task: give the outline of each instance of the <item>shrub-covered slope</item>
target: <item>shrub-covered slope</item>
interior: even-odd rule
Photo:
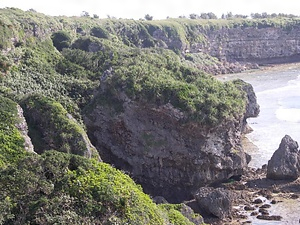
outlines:
[[[155,225],[162,224],[194,224],[181,214],[180,208],[164,207],[159,207],[153,203],[149,196],[143,193],[141,187],[137,185],[126,175],[107,164],[88,159],[78,156],[61,153],[54,151],[48,151],[40,156],[36,155],[27,156],[20,159],[17,166],[10,166],[0,169],[0,188],[1,192],[0,201],[0,224],[142,224],[151,224]],[[198,221],[202,221],[200,216],[193,213],[189,215],[194,218],[198,217]]]
[[[103,20],[86,17],[51,17],[32,11],[25,12],[14,7],[0,10],[0,91],[1,95],[0,158],[1,173],[0,222],[4,224],[52,224],[60,221],[65,224],[188,224],[187,216],[182,215],[181,210],[184,206],[168,205],[157,207],[128,176],[106,164],[86,159],[80,156],[98,157],[85,134],[85,130],[90,134],[94,133],[93,127],[85,127],[86,118],[97,122],[97,118],[90,117],[93,112],[99,113],[104,108],[111,112],[104,120],[105,126],[113,128],[119,144],[125,149],[129,146],[122,138],[122,122],[113,126],[106,122],[113,118],[121,118],[131,104],[146,109],[161,110],[165,116],[174,119],[173,114],[167,115],[169,108],[180,115],[178,121],[178,136],[187,150],[191,150],[190,146],[201,146],[193,152],[200,158],[197,162],[201,170],[205,157],[209,154],[212,165],[206,173],[210,176],[222,179],[240,172],[245,162],[244,154],[239,145],[240,121],[246,111],[246,96],[232,83],[222,83],[204,72],[223,68],[223,62],[209,54],[209,32],[226,28],[243,27],[246,21],[197,21],[187,20],[143,21],[108,19]],[[154,153],[138,151],[148,157],[148,153],[157,164],[155,169],[160,168],[174,178],[173,161],[164,161],[174,146],[156,145],[152,132],[171,134],[163,124],[154,124],[165,117],[148,121],[146,116],[137,127],[143,131],[144,138],[139,141]],[[38,154],[26,153],[22,136],[15,126],[17,102],[22,106],[29,126],[29,134]],[[217,152],[221,165],[209,152],[199,153],[204,145]],[[188,163],[182,155],[187,154],[179,149],[178,156],[182,160],[179,171]],[[104,152],[110,145],[101,143],[99,151]],[[156,128],[148,132],[146,125],[149,121]],[[231,160],[237,159],[237,168],[231,169]],[[205,142],[199,139],[197,135],[211,141]],[[187,168],[196,173],[192,164]],[[228,136],[227,123],[232,128]],[[216,130],[220,130],[222,135],[212,133]],[[162,164],[171,170],[163,170]],[[69,155],[65,153],[77,154],[82,156]],[[130,136],[123,137],[128,141]],[[216,149],[214,141],[218,142]]]
[[[88,158],[94,158],[99,159],[99,155],[96,149],[91,144],[84,130],[58,102],[43,96],[34,95],[22,100],[21,105],[24,110],[25,117],[29,126],[29,134],[32,138],[33,144],[35,147],[35,151],[40,154],[47,150],[54,149],[63,152],[84,156]]]
[[[104,71],[121,62],[126,56],[117,60],[119,50],[129,53],[133,50],[119,41],[119,43],[97,37],[84,37],[83,33],[77,36],[71,26],[60,34],[63,25],[61,19],[49,17],[38,13],[26,12],[16,9],[1,9],[0,20],[1,77],[0,92],[1,107],[0,114],[0,224],[157,224],[203,224],[202,217],[192,212],[180,211],[183,206],[165,207],[158,207],[130,177],[106,164],[93,159],[87,159],[75,154],[96,158],[98,157],[85,134],[84,125],[81,119],[81,111],[91,100],[94,89],[99,85],[101,76]],[[22,106],[29,128],[29,134],[38,154],[26,152],[22,135],[16,125],[19,121],[17,103]],[[94,34],[99,37],[99,29],[93,29]],[[83,17],[80,25],[88,24]],[[67,152],[72,154],[61,153],[57,151]]]
[[[0,167],[5,167],[12,162],[14,164],[18,162],[19,158],[26,156],[25,146],[24,139],[22,135],[16,126],[20,119],[18,116],[17,104],[11,100],[0,95]]]

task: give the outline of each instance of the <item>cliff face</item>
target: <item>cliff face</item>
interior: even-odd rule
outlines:
[[[190,198],[193,192],[200,187],[224,181],[233,176],[240,176],[249,161],[241,146],[240,139],[244,125],[243,118],[231,120],[214,127],[208,127],[193,122],[183,123],[184,114],[169,103],[159,106],[148,104],[142,104],[127,98],[124,94],[120,94],[120,101],[122,101],[122,110],[120,111],[106,105],[96,105],[85,115],[85,121],[91,139],[104,161],[110,162],[118,168],[128,171],[137,181],[143,185],[144,190],[154,196],[161,195],[174,202]],[[256,99],[248,101],[248,105],[254,103],[250,108],[257,107]],[[246,115],[256,116],[247,112]]]
[[[217,58],[224,62],[234,62],[236,61],[244,63],[279,63],[300,60],[300,30],[299,19],[293,20],[271,21],[263,20],[257,21],[253,20],[229,21],[222,24],[217,24],[220,22],[208,22],[205,24],[198,23],[190,26],[182,21],[176,21],[183,26],[177,29],[177,35],[168,36],[168,32],[164,32],[160,27],[153,32],[153,37],[160,43],[160,47],[166,47],[172,49],[179,49],[183,54],[190,53],[204,53]],[[227,69],[231,66],[226,64],[227,68],[226,72],[231,72]]]
[[[278,28],[274,27],[258,28],[253,27],[241,28],[224,28],[207,33],[208,43],[208,49],[205,49],[208,53],[221,59],[242,61],[244,62],[273,63],[299,59],[300,49],[300,26],[294,26],[290,29]],[[195,51],[196,49],[191,50]]]

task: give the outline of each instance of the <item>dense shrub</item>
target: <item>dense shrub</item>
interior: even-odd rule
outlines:
[[[120,91],[124,92],[134,100],[151,102],[159,105],[169,103],[186,113],[188,120],[193,120],[208,125],[218,125],[222,120],[232,119],[244,113],[245,107],[245,100],[243,94],[231,83],[223,83],[210,76],[205,74],[191,66],[183,64],[175,53],[163,50],[155,51],[157,50],[143,50],[139,51],[132,51],[118,57],[122,59],[118,66],[113,67],[113,74],[104,81],[107,86],[107,91],[113,94],[118,95]]]
[[[53,33],[51,37],[52,41],[53,41],[53,45],[58,49],[56,50],[62,51],[63,48],[68,48],[71,44],[71,37],[69,33],[65,31],[59,31],[54,33]]]
[[[24,148],[24,139],[21,134],[19,130],[17,129],[16,124],[20,122],[18,117],[17,104],[11,100],[0,95],[0,167],[5,167],[12,163],[17,163],[20,159],[26,155],[26,152]]]
[[[101,27],[93,27],[91,30],[91,35],[96,37],[101,38],[107,39],[109,36],[109,34],[106,30]]]
[[[178,211],[171,210],[168,214],[168,210],[160,208],[152,202],[149,196],[143,193],[141,187],[135,184],[131,178],[120,171],[113,168],[109,164],[101,163],[78,156],[61,153],[54,151],[48,151],[41,156],[33,155],[22,160],[17,167],[9,167],[5,169],[0,169],[0,220],[1,224],[94,224],[131,224],[142,225],[147,224],[151,225],[168,224],[182,224],[182,221],[189,221]]]
[[[27,120],[29,127],[29,133],[31,136],[36,152],[41,153],[46,150],[55,149],[62,152],[77,154],[82,156],[99,158],[97,151],[90,144],[84,130],[80,126],[63,107],[61,104],[49,98],[37,95],[29,97],[22,101],[22,105],[24,109],[24,114]]]

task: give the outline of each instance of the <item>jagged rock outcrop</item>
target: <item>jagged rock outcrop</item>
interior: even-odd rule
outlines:
[[[256,117],[259,115],[260,111],[260,107],[257,102],[257,98],[254,91],[253,87],[251,84],[247,83],[240,79],[238,79],[234,81],[235,85],[237,86],[246,93],[247,98],[246,110],[243,121],[244,125],[243,127],[243,131],[244,133],[248,133],[252,130],[251,129],[248,125],[246,119],[252,117]]]
[[[192,192],[203,186],[224,181],[233,176],[241,175],[249,160],[248,156],[243,151],[240,140],[244,125],[243,118],[230,120],[214,127],[209,127],[193,122],[182,122],[185,116],[183,112],[173,107],[170,103],[159,106],[148,103],[140,103],[132,100],[120,93],[120,99],[103,104],[98,104],[96,99],[93,106],[89,106],[84,119],[87,127],[89,136],[100,153],[103,160],[112,164],[121,169],[128,171],[134,179],[143,185],[144,190],[154,196],[158,195],[163,196],[169,201],[174,202],[192,197]]]
[[[290,136],[286,135],[285,135],[281,141],[281,142],[278,149],[276,150],[271,158],[268,163],[267,170],[267,178],[276,180],[280,180],[297,179],[300,175],[300,156],[298,143],[291,138]]]
[[[233,197],[229,190],[227,190],[220,188],[215,189],[208,187],[202,187],[196,192],[194,196],[200,208],[204,213],[218,217],[220,219],[231,217]]]
[[[28,128],[27,123],[23,114],[23,110],[18,104],[17,106],[18,116],[19,120],[16,126],[22,135],[24,139],[24,146],[26,151],[30,152],[34,152],[34,147],[32,143],[31,139],[28,134]]]

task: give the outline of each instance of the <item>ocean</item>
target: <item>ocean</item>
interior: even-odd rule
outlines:
[[[229,80],[239,78],[244,80],[252,85],[256,94],[258,103],[260,106],[260,115],[256,118],[249,118],[247,122],[253,130],[251,133],[247,134],[245,140],[243,141],[244,149],[247,153],[251,155],[252,159],[248,166],[258,168],[267,163],[273,154],[278,148],[282,138],[287,134],[300,144],[300,64],[292,64],[287,65],[277,66],[263,70],[254,71],[237,74],[226,75],[217,77],[222,80]],[[269,211],[272,215],[280,215],[284,218],[280,221],[269,221],[259,220],[254,217],[249,217],[253,225],[284,225],[299,224],[300,199],[284,199],[284,201],[273,206]]]
[[[242,79],[252,85],[256,94],[258,103],[260,106],[260,115],[256,118],[249,118],[247,121],[253,131],[245,136],[248,138],[245,142],[245,151],[251,155],[252,159],[248,166],[258,168],[265,164],[267,164],[274,152],[278,148],[282,138],[287,134],[300,144],[300,64],[291,64],[291,65],[277,66],[268,69],[221,76],[221,79],[228,80],[238,78]]]

